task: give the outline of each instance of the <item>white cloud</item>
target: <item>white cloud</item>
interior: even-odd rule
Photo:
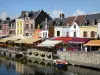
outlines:
[[[93,12],[89,13],[91,14],[95,14],[100,13],[100,12],[95,11]]]
[[[52,18],[58,18],[61,13],[65,13],[63,11],[59,10],[52,10],[54,11],[50,12],[49,13]]]
[[[18,18],[19,15],[11,16],[6,13],[7,12],[2,12],[0,15],[0,19],[5,20],[6,20],[7,17],[11,17],[9,18],[14,19]]]
[[[75,13],[73,13],[74,16],[79,15],[84,15],[85,13],[85,12],[79,9],[77,9]]]
[[[15,19],[19,17],[19,15],[15,15],[17,16],[10,16],[11,19]]]
[[[2,12],[0,15],[0,19],[5,20],[7,16],[7,13],[6,12]]]

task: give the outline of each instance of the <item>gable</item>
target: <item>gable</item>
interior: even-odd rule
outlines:
[[[70,28],[73,30],[74,29],[75,30],[79,29],[79,27],[77,23],[75,21]]]

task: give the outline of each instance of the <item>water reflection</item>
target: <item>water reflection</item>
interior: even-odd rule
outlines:
[[[44,61],[39,59],[28,58],[24,57],[24,58],[14,60],[14,61],[3,59],[5,58],[0,58],[0,75],[100,75],[100,71],[98,71],[90,69],[83,68],[69,65],[69,66],[61,68],[59,68],[52,66],[52,62],[48,61]]]

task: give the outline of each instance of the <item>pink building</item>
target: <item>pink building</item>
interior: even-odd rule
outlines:
[[[7,24],[2,24],[2,35],[9,35],[9,25]]]
[[[0,35],[2,35],[2,30],[0,30]]]

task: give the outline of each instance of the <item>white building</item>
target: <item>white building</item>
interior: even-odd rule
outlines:
[[[69,35],[68,32],[69,34],[69,29],[71,29],[67,26],[55,26],[54,29],[54,37],[58,37],[65,36],[69,36]]]
[[[39,36],[42,38],[48,38],[48,30],[41,30]]]
[[[79,27],[75,21],[72,25],[68,26],[55,26],[54,31],[54,37],[67,37],[65,36],[72,37],[79,37]]]
[[[71,37],[79,37],[79,27],[77,23],[75,21],[70,28],[69,35]]]

